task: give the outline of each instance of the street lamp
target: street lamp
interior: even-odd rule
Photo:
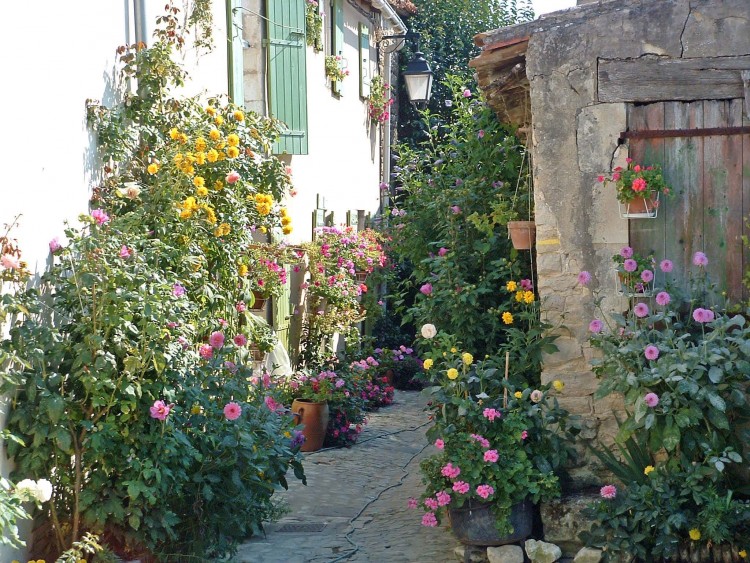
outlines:
[[[408,64],[405,70],[402,74],[403,75],[410,101],[416,105],[425,104],[430,100],[433,78],[433,74],[427,62],[419,48],[419,41],[420,35],[415,32],[407,32],[406,34],[383,36],[382,40],[391,39],[414,39],[416,51],[413,58]]]

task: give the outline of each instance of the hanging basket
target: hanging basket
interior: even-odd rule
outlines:
[[[652,219],[657,218],[658,212],[660,192],[657,192],[649,197],[644,197],[636,198],[626,203],[618,202],[621,217],[628,219]]]
[[[634,279],[630,280],[621,271],[613,270],[614,276],[616,292],[618,295],[626,297],[650,297],[653,292],[653,282],[643,282],[638,280],[636,276],[630,276]]]
[[[536,229],[534,221],[509,221],[507,224],[508,232],[514,248],[518,250],[530,250],[535,243]]]

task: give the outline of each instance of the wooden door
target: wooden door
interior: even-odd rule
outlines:
[[[657,220],[630,220],[630,245],[641,254],[653,253],[657,261],[667,257],[676,264],[673,274],[684,291],[688,289],[690,272],[695,270],[691,261],[695,251],[703,251],[708,255],[711,280],[735,303],[749,296],[743,282],[744,272],[750,268],[750,251],[742,238],[750,235],[747,219],[750,212],[750,133],[720,131],[724,128],[749,126],[750,120],[743,118],[743,99],[687,102],[661,102],[628,106],[628,135],[641,133],[642,137],[630,139],[630,155],[637,164],[661,164],[667,182],[674,191],[673,198],[662,198]]]

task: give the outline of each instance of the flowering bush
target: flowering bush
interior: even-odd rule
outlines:
[[[344,58],[340,55],[330,55],[325,57],[325,75],[333,81],[341,81],[349,75],[349,70],[344,67]]]
[[[732,543],[738,548],[746,548],[747,526],[737,518],[747,507],[732,500],[745,498],[750,480],[744,461],[750,437],[750,409],[746,391],[750,362],[748,312],[733,315],[727,312],[723,299],[712,291],[707,272],[708,258],[700,251],[693,256],[694,271],[690,296],[682,297],[670,282],[649,301],[639,300],[626,315],[607,314],[591,322],[591,343],[601,354],[592,361],[594,372],[602,379],[596,398],[617,394],[623,396],[628,415],[621,425],[617,440],[621,445],[635,440],[644,452],[634,464],[615,505],[599,505],[598,522],[586,540],[593,546],[605,547],[613,554],[624,552],[669,558],[677,554],[683,542]],[[659,265],[666,274],[671,270],[671,264],[667,259]],[[659,511],[650,510],[663,502]]]
[[[437,525],[444,510],[463,506],[470,501],[491,502],[498,531],[504,534],[510,532],[509,518],[511,507],[529,498],[535,502],[559,495],[559,482],[556,473],[567,458],[568,449],[550,428],[565,430],[567,413],[558,407],[551,385],[520,389],[512,380],[500,379],[494,361],[475,362],[471,353],[460,353],[454,345],[447,351],[424,361],[433,386],[425,390],[433,397],[429,409],[435,424],[427,433],[439,452],[422,462],[423,481],[426,486],[423,501],[426,512],[422,521],[427,526]],[[554,388],[562,390],[561,382],[555,382]]]
[[[394,99],[390,97],[390,85],[384,83],[382,76],[378,75],[372,78],[370,86],[370,94],[368,98],[368,114],[371,120],[378,123],[384,123],[390,118],[390,107],[393,103]]]
[[[619,202],[627,203],[639,197],[655,198],[658,193],[670,194],[670,190],[665,181],[659,165],[645,166],[633,163],[631,158],[627,158],[627,169],[617,166],[613,171],[611,177],[599,176],[598,181],[606,184],[614,182]]]
[[[323,18],[320,12],[318,0],[306,0],[306,31],[307,45],[314,48],[315,52],[319,52],[323,50],[323,41],[322,37],[323,23]]]

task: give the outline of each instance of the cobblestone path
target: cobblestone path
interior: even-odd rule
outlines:
[[[423,562],[440,563],[456,560],[452,550],[459,544],[446,528],[427,528],[420,525],[422,510],[408,510],[407,503],[409,496],[419,497],[421,490],[419,461],[431,453],[425,438],[426,416],[422,410],[424,403],[418,392],[397,391],[394,404],[370,415],[370,419],[357,444],[350,449],[331,449],[307,454],[304,464],[308,482],[306,487],[290,475],[290,488],[279,495],[290,510],[279,522],[266,526],[266,535],[253,538],[242,546],[234,561],[238,563],[287,563],[344,561],[378,563]]]

